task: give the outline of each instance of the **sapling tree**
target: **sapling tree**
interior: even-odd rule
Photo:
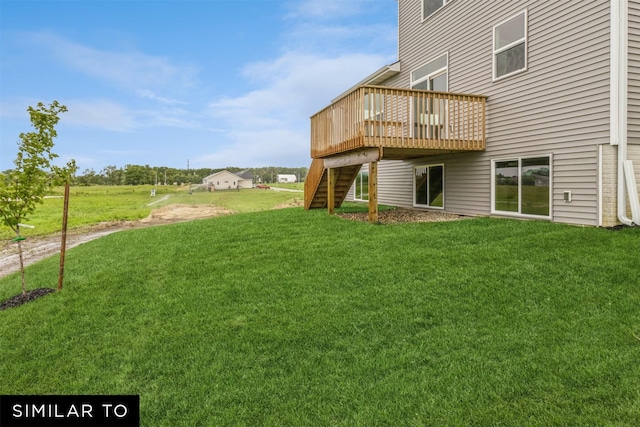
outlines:
[[[19,147],[17,156],[14,162],[15,167],[0,176],[0,221],[14,231],[16,236],[13,240],[18,243],[22,283],[22,294],[26,297],[26,291],[22,247],[21,242],[24,238],[20,235],[20,227],[43,201],[46,189],[56,181],[67,180],[76,170],[75,160],[71,160],[63,167],[52,166],[52,161],[58,156],[52,151],[57,134],[55,127],[59,120],[59,114],[67,111],[67,107],[54,101],[48,107],[39,102],[35,108],[30,106],[27,110],[30,116],[31,125],[35,130],[31,132],[19,134]]]

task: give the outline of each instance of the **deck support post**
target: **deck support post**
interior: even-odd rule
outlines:
[[[331,168],[327,168],[327,206],[329,215],[333,215],[335,207],[335,183],[337,175],[335,170]]]
[[[378,166],[378,161],[373,162],[369,163],[369,173],[368,190],[369,194],[368,211],[368,219],[370,223],[378,223],[378,199],[377,188]]]

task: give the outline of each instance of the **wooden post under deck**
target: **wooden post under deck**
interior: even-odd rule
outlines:
[[[368,212],[368,218],[369,222],[374,223],[378,223],[378,200],[377,189],[378,161],[373,162],[369,163],[369,176],[368,189],[369,193]]]
[[[327,200],[328,214],[333,216],[335,205],[335,178],[336,174],[333,168],[327,168]]]

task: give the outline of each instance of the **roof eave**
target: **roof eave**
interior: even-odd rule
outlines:
[[[332,103],[337,102],[336,101],[357,88],[364,85],[378,85],[388,79],[400,73],[401,69],[400,64],[400,60],[394,63],[383,67],[378,70],[365,78],[332,100]]]

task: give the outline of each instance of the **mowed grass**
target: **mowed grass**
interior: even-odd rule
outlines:
[[[151,198],[151,191],[154,187],[150,185],[138,186],[92,186],[86,187],[72,186],[70,192],[68,226],[70,230],[84,227],[101,222],[122,221],[134,221],[147,217],[152,210],[170,204],[204,204],[222,207],[239,212],[251,212],[271,209],[278,205],[303,200],[303,193],[281,192],[252,189],[208,192],[202,191],[189,191],[189,187],[163,186],[156,187],[156,196]],[[43,204],[39,205],[35,213],[25,222],[36,227],[34,229],[22,228],[20,233],[25,236],[37,236],[60,232],[62,225],[63,201],[64,188],[59,187],[51,190]],[[7,227],[0,227],[0,239],[10,239],[14,233]]]
[[[640,425],[640,264],[640,228],[611,231],[542,222],[486,219],[441,223],[374,225],[327,216],[326,212],[296,208],[230,216],[116,233],[67,251],[65,289],[23,306],[0,312],[0,394],[140,394],[142,426],[303,425],[371,426],[376,425]],[[56,287],[58,268],[57,256],[27,268],[28,287]],[[19,292],[18,274],[0,280],[0,301]]]

